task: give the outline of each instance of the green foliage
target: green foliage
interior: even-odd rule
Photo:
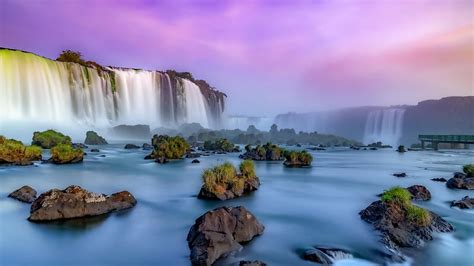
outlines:
[[[180,136],[176,136],[172,137],[165,135],[154,135],[152,139],[152,145],[154,146],[153,157],[156,158],[177,159],[181,159],[186,153],[189,148],[189,145],[184,138]]]
[[[51,149],[51,159],[56,163],[68,163],[83,157],[83,153],[84,154],[82,150],[78,148],[74,148],[71,144],[58,144]]]
[[[464,165],[463,168],[463,172],[467,174],[466,175],[470,177],[474,177],[474,164],[467,164],[469,165]]]
[[[59,144],[71,144],[71,138],[68,136],[66,136],[59,132],[58,132],[51,129],[41,132],[34,132],[32,140],[32,145],[36,145],[46,149],[49,149]]]
[[[111,84],[112,92],[116,92],[116,85],[115,76],[115,72],[111,71],[113,72],[110,72],[109,76],[110,84]]]
[[[427,226],[430,224],[431,220],[431,216],[428,211],[424,209],[414,205],[410,204],[410,205],[406,207],[407,214],[407,218],[412,222],[413,222],[419,226]]]
[[[409,205],[412,197],[409,191],[406,189],[399,186],[395,186],[397,187],[393,187],[388,190],[384,191],[382,195],[381,200],[385,202],[395,202],[405,206]]]
[[[251,151],[252,147],[250,144],[247,144],[244,149],[245,149],[246,153],[247,152]]]
[[[87,63],[82,59],[82,55],[80,52],[69,50],[64,50],[59,56],[56,60],[59,61],[65,62],[69,62],[78,63],[82,65],[84,65]]]
[[[204,149],[207,150],[218,151],[231,152],[235,149],[235,145],[231,142],[228,140],[224,138],[220,139],[219,139],[213,142],[213,141],[208,140],[204,142]]]
[[[41,160],[41,148],[34,146],[25,146],[22,142],[12,139],[7,139],[3,136],[0,136],[0,163],[16,163],[20,164],[36,160]]]
[[[285,165],[294,166],[310,166],[312,162],[313,158],[311,154],[303,150],[304,151],[287,151],[283,152],[286,162],[285,160]]]
[[[246,178],[252,178],[256,177],[255,167],[253,161],[251,160],[246,160],[242,161],[239,167],[239,169],[243,177],[244,176]]]

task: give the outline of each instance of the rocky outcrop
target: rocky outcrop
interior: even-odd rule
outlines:
[[[131,193],[124,191],[112,194],[108,196],[103,194],[99,194],[87,191],[78,186],[72,185],[63,190],[55,189],[50,190],[40,195],[31,206],[29,221],[45,221],[93,216],[99,215],[136,206],[136,200]]]
[[[410,193],[412,195],[412,199],[426,201],[431,199],[431,194],[429,190],[425,187],[421,185],[414,185],[407,188],[407,189]]]
[[[433,178],[430,180],[437,182],[446,182],[448,181],[444,178],[440,177],[441,178]]]
[[[268,265],[264,262],[257,260],[253,260],[255,261],[241,261],[239,262],[239,266],[264,266]]]
[[[89,151],[93,152],[100,152],[100,150],[96,148],[94,148]]]
[[[402,153],[407,152],[406,148],[404,147],[406,146],[400,145],[399,147],[398,145],[397,152]]]
[[[319,247],[314,247],[314,248],[306,250],[303,255],[303,259],[325,265],[330,265],[334,264],[337,260],[353,258],[352,254],[345,250],[337,248]]]
[[[379,231],[383,235],[381,240],[388,248],[408,247],[417,248],[422,246],[424,242],[433,238],[433,233],[438,232],[453,232],[453,226],[433,212],[429,212],[427,219],[422,222],[417,222],[414,218],[410,216],[409,212],[406,207],[393,201],[383,201],[379,200],[374,202],[359,213],[363,220],[371,224],[375,230]]]
[[[454,201],[451,203],[451,207],[458,207],[462,209],[473,209],[474,207],[474,198],[471,198],[467,196],[466,196],[461,199],[462,200]]]
[[[255,216],[243,207],[221,207],[208,212],[198,218],[190,229],[187,238],[188,245],[191,251],[190,258],[193,265],[211,265],[218,259],[243,248],[241,244],[251,241],[254,237],[262,234],[264,230],[264,226],[259,222]]]
[[[7,196],[10,197],[26,203],[31,203],[36,199],[37,191],[29,186],[22,186],[22,187],[14,191]]]
[[[51,162],[55,164],[68,164],[79,163],[83,161],[83,158],[85,154],[81,149],[77,148],[73,148],[72,145],[64,144],[58,144],[51,149],[51,158],[46,162]]]
[[[192,160],[193,165],[194,164],[199,163],[201,162],[197,159],[196,159]]]
[[[124,147],[124,149],[139,149],[140,147],[134,144],[126,144]]]
[[[143,143],[142,148],[144,150],[153,150],[153,146],[151,144],[147,143]]]
[[[85,144],[90,145],[104,145],[109,143],[104,139],[104,138],[93,131],[87,131],[86,134],[86,138],[84,142]]]
[[[449,179],[446,184],[447,187],[453,189],[461,189],[470,190],[474,189],[474,177],[468,177],[466,174],[458,172],[454,174],[453,178]]]

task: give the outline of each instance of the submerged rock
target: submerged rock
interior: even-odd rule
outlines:
[[[36,199],[37,191],[29,186],[22,186],[22,187],[14,191],[7,196],[18,200],[24,202],[31,203]]]
[[[398,177],[405,177],[408,175],[406,173],[402,172],[398,173],[394,173],[393,176]]]
[[[374,202],[359,213],[363,220],[371,224],[375,230],[379,231],[383,235],[381,240],[389,249],[396,249],[399,247],[408,247],[417,248],[422,246],[425,241],[434,239],[432,235],[435,232],[453,232],[453,226],[433,212],[428,212],[428,217],[424,220],[418,221],[409,214],[408,208],[396,202],[392,201],[387,202],[379,200]]]
[[[397,152],[402,153],[406,152],[407,151],[405,147],[406,146],[400,145],[399,147],[398,145]]]
[[[345,250],[336,248],[320,247],[315,247],[313,248],[305,251],[303,255],[303,259],[307,260],[321,264],[327,265],[331,265],[335,263],[335,261],[343,259],[348,259],[353,258],[352,254],[349,252]]]
[[[94,148],[89,151],[93,152],[100,152],[100,150],[96,148]]]
[[[124,149],[139,149],[140,147],[134,144],[126,144],[124,147]]]
[[[88,147],[88,146],[82,143],[72,143],[72,147],[78,149],[76,148],[83,149],[87,149]]]
[[[413,199],[416,200],[421,200],[426,201],[431,199],[431,194],[429,190],[425,187],[421,185],[414,185],[407,188],[407,189],[410,193],[411,194]]]
[[[192,162],[193,164],[198,163],[199,163],[201,162],[197,159],[196,159],[192,160]]]
[[[151,144],[147,143],[143,143],[142,148],[144,150],[153,150],[153,146]]]
[[[136,206],[136,200],[130,192],[126,191],[119,192],[108,196],[103,194],[99,194],[87,191],[78,186],[72,185],[63,190],[55,189],[50,190],[40,195],[31,206],[29,221],[44,221],[74,218],[99,215],[119,210],[130,208]]]
[[[251,241],[254,237],[262,234],[264,230],[264,226],[257,220],[255,216],[242,206],[238,207],[221,207],[205,213],[196,220],[194,225],[190,229],[187,238],[188,245],[191,251],[190,258],[193,265],[212,265],[216,260],[242,248],[242,244]]]
[[[90,145],[104,145],[109,143],[103,138],[103,137],[99,135],[94,131],[87,131],[86,134],[86,138],[84,142],[85,144]]]
[[[437,182],[446,182],[447,180],[447,179],[440,177],[442,178],[433,178],[430,180]]]
[[[462,200],[454,201],[451,203],[451,207],[458,207],[462,209],[473,209],[474,207],[474,198],[471,198],[467,196],[466,196],[461,199]]]

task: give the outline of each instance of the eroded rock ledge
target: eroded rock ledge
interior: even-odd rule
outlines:
[[[104,194],[99,194],[87,191],[78,186],[72,185],[63,190],[56,189],[52,189],[40,195],[31,205],[30,216],[27,220],[34,221],[44,221],[75,218],[98,215],[129,208],[134,207],[137,202],[133,195],[127,191],[118,192],[108,196]]]

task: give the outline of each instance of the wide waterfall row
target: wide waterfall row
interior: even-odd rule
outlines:
[[[217,102],[217,107],[212,105],[222,98],[216,97],[210,99],[206,98],[199,87],[191,81],[177,77],[171,78],[168,74],[155,71],[150,71],[108,68],[104,71],[74,63],[60,62],[51,60],[29,53],[4,49],[0,49],[0,121],[18,121],[33,122],[44,121],[49,123],[66,124],[78,124],[97,127],[105,127],[121,124],[148,124],[153,127],[162,126],[174,126],[184,123],[196,122],[205,127],[218,127],[221,113],[215,114],[216,109],[222,111],[223,102]]]
[[[402,136],[402,132],[403,120],[405,109],[397,108],[389,108],[383,109],[376,110],[369,112],[365,126],[364,143],[368,144],[379,141],[383,142],[385,144],[395,145],[399,144],[400,139]]]

